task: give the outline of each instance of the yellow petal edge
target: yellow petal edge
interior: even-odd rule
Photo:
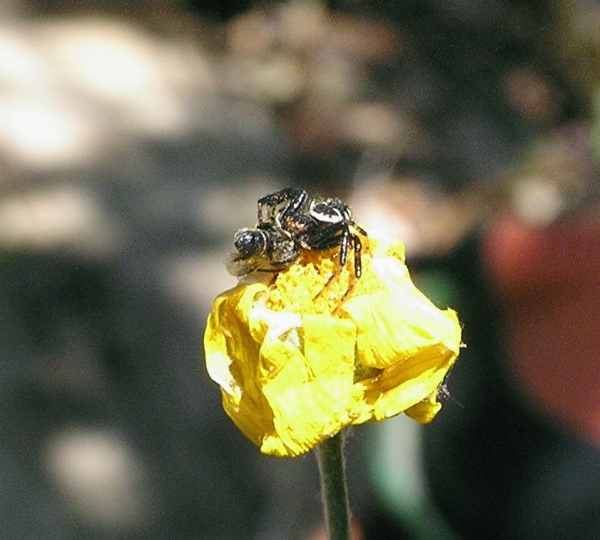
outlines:
[[[364,240],[362,277],[356,279],[351,261],[342,268],[337,259],[339,250],[304,252],[298,262],[274,276],[270,282],[251,276],[215,299],[208,320],[204,339],[207,370],[211,378],[221,386],[223,408],[240,430],[266,454],[291,457],[306,453],[347,426],[383,420],[403,412],[420,423],[430,423],[441,407],[436,394],[460,351],[461,329],[456,313],[452,309],[439,310],[413,285],[404,261],[403,243],[370,233]]]

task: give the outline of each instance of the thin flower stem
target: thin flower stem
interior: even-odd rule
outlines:
[[[323,442],[317,449],[317,458],[319,467],[325,519],[329,540],[350,540],[350,517],[343,450],[343,431]]]

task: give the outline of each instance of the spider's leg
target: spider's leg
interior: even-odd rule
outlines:
[[[311,249],[327,249],[338,245],[340,246],[339,257],[340,266],[344,266],[347,261],[349,251],[352,244],[354,244],[355,261],[357,276],[360,277],[361,269],[360,255],[362,248],[362,244],[357,235],[352,234],[349,227],[343,223],[339,223],[330,226],[321,233],[317,238],[312,241]]]
[[[344,266],[347,260],[348,252],[350,245],[351,239],[351,235],[348,227],[346,226],[343,230],[341,243],[340,246],[340,250],[339,261],[341,266]]]
[[[366,231],[364,229],[354,222],[351,222],[351,224],[352,228],[356,229],[362,236],[367,237],[368,237],[368,235]]]
[[[319,292],[314,296],[313,301],[316,301],[324,292],[333,281],[338,277],[341,272],[343,268],[340,264],[327,280]]]
[[[257,207],[258,213],[258,224],[268,224],[282,227],[282,219],[297,212],[304,204],[308,196],[306,191],[294,188],[286,188],[282,190],[265,196],[259,199]]]
[[[341,297],[337,302],[335,307],[332,311],[332,314],[336,314],[351,293],[354,289],[358,280],[359,276],[356,274],[354,278],[350,283],[347,289]],[[338,277],[344,267],[341,264],[332,274],[319,292],[314,298],[313,301],[316,301],[324,292],[332,281]]]
[[[357,235],[353,235],[354,251],[354,262],[355,274],[356,278],[360,278],[362,274],[362,261],[361,257],[362,249],[362,243],[360,239]]]
[[[355,287],[359,276],[356,276],[356,278],[352,280],[348,288],[339,300],[335,308],[333,309],[332,314],[336,314],[348,297],[351,294]]]
[[[286,188],[279,193],[283,193],[288,203],[285,209],[282,213],[284,218],[297,212],[301,209],[307,199],[308,195],[306,191],[294,188]]]
[[[320,230],[315,231],[305,242],[310,249],[319,250],[325,250],[342,244],[346,226],[343,222],[339,222],[328,225]]]

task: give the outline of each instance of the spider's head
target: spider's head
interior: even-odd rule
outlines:
[[[316,200],[310,209],[310,216],[322,224],[335,224],[345,222],[351,222],[351,215],[350,208],[338,199],[332,198],[321,200]]]

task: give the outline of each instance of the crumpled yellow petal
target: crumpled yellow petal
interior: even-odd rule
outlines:
[[[273,283],[243,283],[215,299],[208,321],[205,336],[206,363],[209,374],[221,387],[224,409],[243,433],[260,447],[263,453],[279,456],[295,456],[307,452],[348,425],[381,420],[404,412],[422,424],[431,421],[442,405],[436,399],[438,389],[459,353],[461,329],[455,311],[438,309],[414,286],[404,263],[404,246],[399,242],[370,236],[363,257],[363,276],[358,280],[354,279],[352,268],[339,270],[335,252],[307,252],[299,262],[277,276]]]

